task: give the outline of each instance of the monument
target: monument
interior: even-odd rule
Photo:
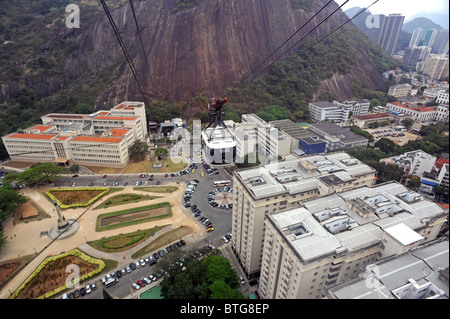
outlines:
[[[69,237],[73,235],[79,229],[80,225],[78,221],[71,219],[66,220],[64,216],[62,215],[56,200],[53,200],[53,204],[57,213],[58,217],[57,225],[50,229],[48,232],[49,237],[54,240],[57,239],[64,239]]]

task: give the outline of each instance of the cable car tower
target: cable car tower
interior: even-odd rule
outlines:
[[[236,144],[234,136],[227,127],[223,121],[223,115],[226,113],[222,111],[223,106],[227,103],[227,98],[218,98],[208,104],[208,109],[211,120],[207,127],[202,131],[202,141],[204,148],[204,153],[208,162],[211,164],[221,165],[226,164],[233,164],[236,160]]]

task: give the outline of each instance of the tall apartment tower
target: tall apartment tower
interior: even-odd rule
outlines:
[[[419,46],[419,42],[423,39],[424,34],[424,30],[421,28],[415,28],[413,32],[409,45],[409,47],[414,47]]]
[[[300,158],[292,156],[288,157],[283,161],[272,163],[255,168],[234,171],[233,185],[232,248],[247,278],[258,278],[261,268],[265,228],[265,220],[268,215],[288,209],[294,209],[300,207],[303,201],[359,187],[372,185],[375,171],[374,169],[345,153],[335,153],[324,155],[314,155]]]
[[[425,65],[423,73],[426,75],[428,75],[434,79],[439,79],[447,77],[449,73],[449,59],[445,58],[441,55],[430,55]]]
[[[405,17],[399,14],[391,14],[386,17],[383,23],[379,37],[378,44],[386,50],[391,56],[394,55],[397,43],[398,37],[402,27]]]
[[[423,45],[426,46],[432,47],[436,40],[438,32],[439,31],[435,29],[431,29],[426,32],[424,41]]]
[[[442,55],[447,55],[449,51],[449,30],[444,29],[438,31],[436,38],[432,46],[432,51],[430,52]]]

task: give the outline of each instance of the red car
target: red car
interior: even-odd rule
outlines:
[[[144,287],[145,285],[145,283],[143,281],[139,280],[138,279],[137,283],[140,287]]]

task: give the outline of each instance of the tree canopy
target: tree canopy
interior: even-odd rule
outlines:
[[[135,160],[140,161],[144,160],[148,151],[149,147],[149,146],[146,142],[139,140],[137,140],[133,142],[133,143],[129,148],[129,155],[132,160]]]
[[[185,271],[180,271],[173,268],[164,278],[161,284],[161,293],[165,299],[243,299],[245,298],[240,291],[236,289],[239,285],[236,272],[231,266],[228,260],[222,256],[212,255],[201,261],[194,258],[190,258],[184,262],[186,267]]]

